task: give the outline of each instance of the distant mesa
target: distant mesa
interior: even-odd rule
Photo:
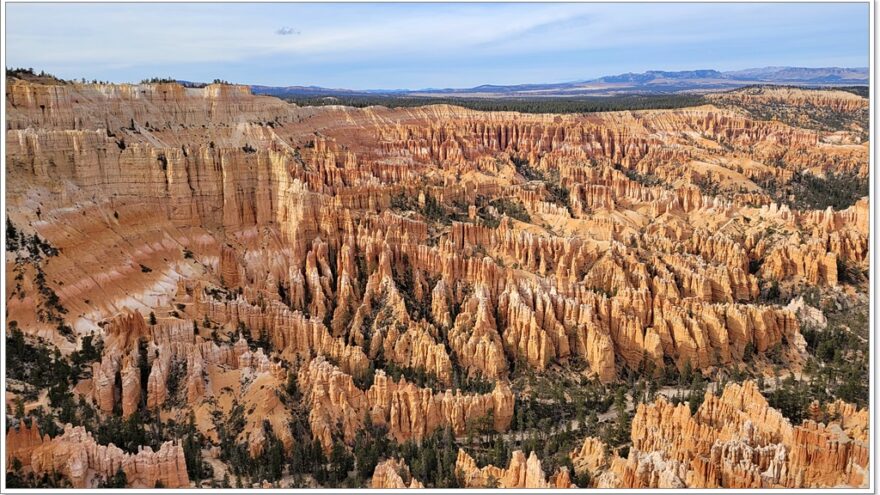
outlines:
[[[251,85],[253,93],[285,97],[392,95],[397,96],[444,97],[483,97],[500,98],[603,96],[626,94],[643,94],[701,92],[728,90],[754,85],[787,85],[812,87],[835,86],[864,86],[869,84],[868,68],[843,68],[766,67],[723,72],[711,69],[676,71],[653,70],[641,73],[628,73],[605,76],[589,80],[558,83],[506,85],[482,85],[471,88],[386,89],[359,90],[326,88],[315,86],[288,86],[284,87]]]

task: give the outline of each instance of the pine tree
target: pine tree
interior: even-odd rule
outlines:
[[[15,401],[15,418],[20,420],[24,418],[25,412],[25,406],[23,397],[18,396]]]
[[[191,410],[186,427],[187,432],[183,442],[183,448],[188,474],[191,480],[198,482],[205,477],[201,448],[197,430],[195,426],[194,414]]]
[[[126,474],[120,467],[114,475],[98,483],[98,488],[126,488],[128,483]]]
[[[331,450],[330,459],[331,468],[330,475],[333,482],[338,483],[345,479],[348,475],[349,471],[353,468],[353,459],[342,442],[337,440],[334,443]]]
[[[11,220],[7,216],[6,223],[6,250],[14,252],[18,250],[20,246],[19,241],[19,235],[17,230]]]

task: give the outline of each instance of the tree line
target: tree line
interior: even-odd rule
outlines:
[[[417,97],[411,96],[367,95],[283,96],[285,100],[300,106],[316,106],[339,105],[361,108],[372,106],[383,106],[391,108],[403,108],[445,104],[458,106],[481,111],[509,111],[525,113],[588,113],[631,110],[672,109],[696,106],[704,104],[705,100],[702,96],[690,94],[654,94],[650,95],[628,95],[620,96],[516,98]]]

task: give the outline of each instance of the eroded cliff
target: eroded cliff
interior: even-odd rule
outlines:
[[[497,435],[517,427],[516,414],[531,392],[515,387],[517,376],[570,373],[604,388],[631,374],[649,378],[689,373],[762,372],[776,364],[799,372],[809,359],[814,326],[790,300],[805,290],[847,295],[862,292],[869,259],[868,198],[840,207],[805,208],[791,191],[841,172],[865,180],[869,155],[855,128],[830,131],[726,107],[746,103],[828,106],[841,115],[859,115],[865,102],[838,93],[762,92],[693,108],[562,115],[482,112],[446,105],[405,108],[299,107],[234,86],[36,84],[19,81],[7,86],[6,172],[7,228],[7,314],[28,341],[58,348],[60,359],[83,360],[65,384],[73,408],[92,408],[101,421],[156,415],[157,422],[193,425],[218,480],[237,456],[302,455],[316,440],[324,454],[353,447],[368,423],[397,445],[422,441],[447,428],[460,441],[482,423]],[[633,447],[625,459],[591,439],[570,455],[575,469],[589,469],[600,486],[652,487],[667,486],[815,487],[864,484],[866,426],[854,406],[838,402],[826,407],[842,418],[841,423],[791,425],[747,384],[707,398],[696,414],[663,401],[637,407],[633,421]],[[26,470],[62,472],[75,486],[89,487],[122,467],[131,486],[190,486],[175,445],[129,455],[94,443],[77,409],[78,424],[49,439],[25,428],[7,436]],[[457,455],[468,486],[482,486],[493,478],[508,487],[571,486],[567,469],[545,476],[535,455],[513,454],[508,467],[478,467],[463,450]],[[397,460],[375,466],[373,487],[414,487],[432,480],[414,480]],[[24,386],[25,416],[60,403]],[[834,466],[819,472],[815,462]]]

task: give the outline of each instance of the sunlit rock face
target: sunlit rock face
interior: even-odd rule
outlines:
[[[37,473],[58,473],[64,475],[76,489],[92,486],[96,477],[113,477],[120,469],[124,472],[130,486],[134,488],[152,488],[159,484],[169,488],[178,488],[190,486],[182,446],[166,442],[156,453],[148,446],[134,454],[126,453],[117,447],[97,444],[90,434],[81,427],[67,426],[62,434],[50,439],[46,438],[36,447],[19,443],[17,439],[27,429],[11,430],[7,433],[7,459],[17,459]],[[34,426],[33,431],[40,435]]]
[[[389,488],[394,489],[403,489],[408,488],[412,489],[425,488],[422,484],[411,476],[409,469],[403,461],[398,461],[393,459],[389,459],[377,464],[371,479],[370,488],[377,489]],[[404,480],[406,477],[408,481]]]
[[[662,398],[651,404],[639,404],[632,426],[632,447],[627,458],[607,455],[608,449],[599,439],[588,438],[572,458],[577,468],[601,473],[596,482],[598,488],[682,488],[686,487],[735,488],[774,488],[848,486],[867,486],[868,444],[860,433],[866,426],[865,410],[838,401],[828,407],[841,411],[840,419],[825,424],[806,419],[802,425],[793,425],[777,410],[770,407],[753,382],[747,381],[742,385],[730,384],[718,396],[709,392],[695,414],[691,414],[687,403],[674,406]]]
[[[329,454],[336,440],[351,448],[368,419],[395,442],[420,441],[445,427],[461,438],[480,421],[498,435],[512,431],[520,391],[513,381],[525,373],[569,372],[610,385],[632,372],[653,378],[665,370],[711,373],[774,355],[793,370],[805,365],[804,306],[766,298],[771,279],[788,295],[808,289],[851,291],[850,272],[868,269],[868,197],[844,208],[807,209],[773,195],[768,183],[783,187],[797,174],[868,173],[868,145],[857,139],[858,128],[835,133],[756,118],[732,106],[746,102],[824,105],[843,114],[858,114],[867,102],[832,92],[816,94],[793,91],[732,95],[692,108],[564,115],[482,112],[446,105],[405,108],[300,107],[235,86],[37,84],[14,80],[7,88],[6,175],[8,218],[29,239],[35,234],[55,251],[35,256],[27,241],[6,254],[7,315],[29,339],[38,337],[68,357],[91,335],[104,343],[72,392],[104,418],[152,412],[164,420],[189,421],[215,447],[221,443],[217,426],[239,409],[243,426],[234,438],[256,456],[277,439],[286,450],[315,441]],[[750,384],[728,386],[720,397],[708,395],[696,414],[661,399],[635,409],[632,450],[623,458],[589,437],[570,455],[575,470],[588,469],[598,487],[798,487],[861,486],[867,482],[867,413],[841,401],[825,407],[839,411],[840,423],[791,425]],[[123,470],[131,487],[191,487],[180,442],[132,453],[97,443],[89,432],[73,425],[51,438],[28,424],[7,434],[7,450],[34,472],[59,472],[80,488]],[[546,474],[536,453],[512,452],[508,466],[480,466],[462,449],[457,459],[468,486],[481,487],[491,479],[508,488],[570,487],[575,474],[562,467]],[[371,478],[375,488],[421,487],[401,459],[384,459]],[[290,431],[295,413],[307,416],[308,433]]]

